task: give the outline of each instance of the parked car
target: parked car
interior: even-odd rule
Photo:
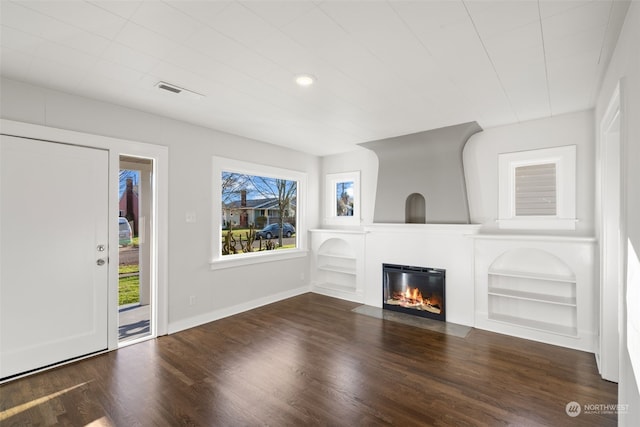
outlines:
[[[119,245],[124,246],[128,246],[132,244],[132,230],[130,225],[127,219],[123,217],[119,217]]]
[[[261,230],[256,233],[256,236],[268,239],[270,239],[273,237],[278,237],[280,234],[280,228],[278,223],[274,223],[267,226]],[[283,237],[291,237],[295,233],[295,229],[292,225],[288,223],[284,223],[283,226],[284,230]]]

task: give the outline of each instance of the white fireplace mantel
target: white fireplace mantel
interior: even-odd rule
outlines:
[[[370,232],[379,232],[424,233],[428,233],[473,235],[478,233],[482,225],[478,224],[417,224],[395,223],[375,223],[364,226],[364,230]]]
[[[595,311],[593,259],[596,243],[594,237],[539,235],[482,234],[480,224],[407,224],[377,223],[348,230],[312,230],[313,251],[312,276],[323,279],[312,283],[314,291],[382,308],[382,264],[393,264],[442,269],[446,270],[446,321],[459,324],[586,351],[594,351],[596,325],[591,314]],[[503,254],[517,264],[504,266],[498,262]],[[549,272],[540,273],[530,269],[539,264]],[[532,320],[531,309],[542,314]]]
[[[312,254],[311,273],[312,291],[382,308],[382,264],[394,264],[446,269],[446,314],[448,322],[469,326],[474,326],[474,240],[469,238],[477,234],[482,226],[475,224],[411,224],[377,223],[349,230],[311,229]]]
[[[377,223],[364,226],[366,232],[365,257],[364,303],[371,306],[382,307],[382,263],[395,264],[442,269],[446,270],[446,316],[448,322],[469,326],[474,326],[474,241],[469,237],[477,234],[482,226],[475,224],[399,224]]]
[[[477,234],[482,226],[475,224],[409,224],[375,223],[352,229],[321,229],[311,230],[312,253],[311,272],[311,285],[314,292],[359,302],[376,307],[382,307],[382,264],[395,264],[444,269],[446,273],[446,314],[448,322],[469,326],[474,326],[474,242],[470,237]]]

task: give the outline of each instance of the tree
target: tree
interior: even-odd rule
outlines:
[[[231,207],[244,189],[246,189],[248,180],[247,175],[229,172],[222,172],[222,198],[221,200],[222,206],[221,206],[223,218],[227,210],[231,215],[235,212],[239,213],[239,209],[235,209]]]
[[[283,179],[231,172],[222,172],[222,197],[223,209],[230,204],[238,200],[242,191],[246,191],[248,197],[255,199],[275,200],[277,206],[279,227],[281,231],[279,234],[279,246],[282,246],[284,220],[288,211],[291,211],[297,200],[297,182]]]
[[[279,231],[278,243],[281,248],[283,244],[284,217],[285,218],[287,211],[291,210],[292,205],[295,204],[297,195],[297,182],[281,179],[250,175],[246,175],[247,179],[254,186],[256,192],[264,199],[274,199],[277,203]]]
[[[279,218],[279,226],[280,230],[279,237],[279,246],[282,247],[282,240],[284,232],[284,221],[285,213],[290,209],[292,204],[295,200],[297,195],[297,182],[284,180],[276,178],[275,183],[277,190],[277,194]]]

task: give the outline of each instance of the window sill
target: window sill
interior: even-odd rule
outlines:
[[[500,219],[496,220],[499,229],[510,229],[533,230],[575,230],[577,219],[545,218],[513,218],[511,219]]]
[[[294,249],[287,250],[275,250],[274,253],[251,253],[235,255],[228,255],[221,258],[215,259],[210,262],[210,270],[216,270],[251,265],[269,262],[293,259],[306,257],[308,254],[308,250]]]
[[[361,222],[360,218],[352,217],[328,217],[324,219],[324,225],[334,225],[355,226],[360,226]]]

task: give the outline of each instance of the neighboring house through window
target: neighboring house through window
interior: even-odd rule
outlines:
[[[246,176],[242,174],[227,173],[227,179],[232,179],[240,185],[233,189],[229,188],[226,194],[223,193],[223,201],[222,212],[223,228],[234,227],[246,228],[251,224],[260,229],[267,225],[279,222],[281,201],[278,197],[271,194],[261,194],[249,190],[241,184],[243,182],[250,186],[253,181],[268,181],[268,178],[259,176]],[[284,205],[283,215],[284,221],[295,226],[296,222],[296,197],[294,197]],[[296,188],[296,182],[285,180],[288,188]],[[276,189],[276,183],[272,183],[272,188]]]

